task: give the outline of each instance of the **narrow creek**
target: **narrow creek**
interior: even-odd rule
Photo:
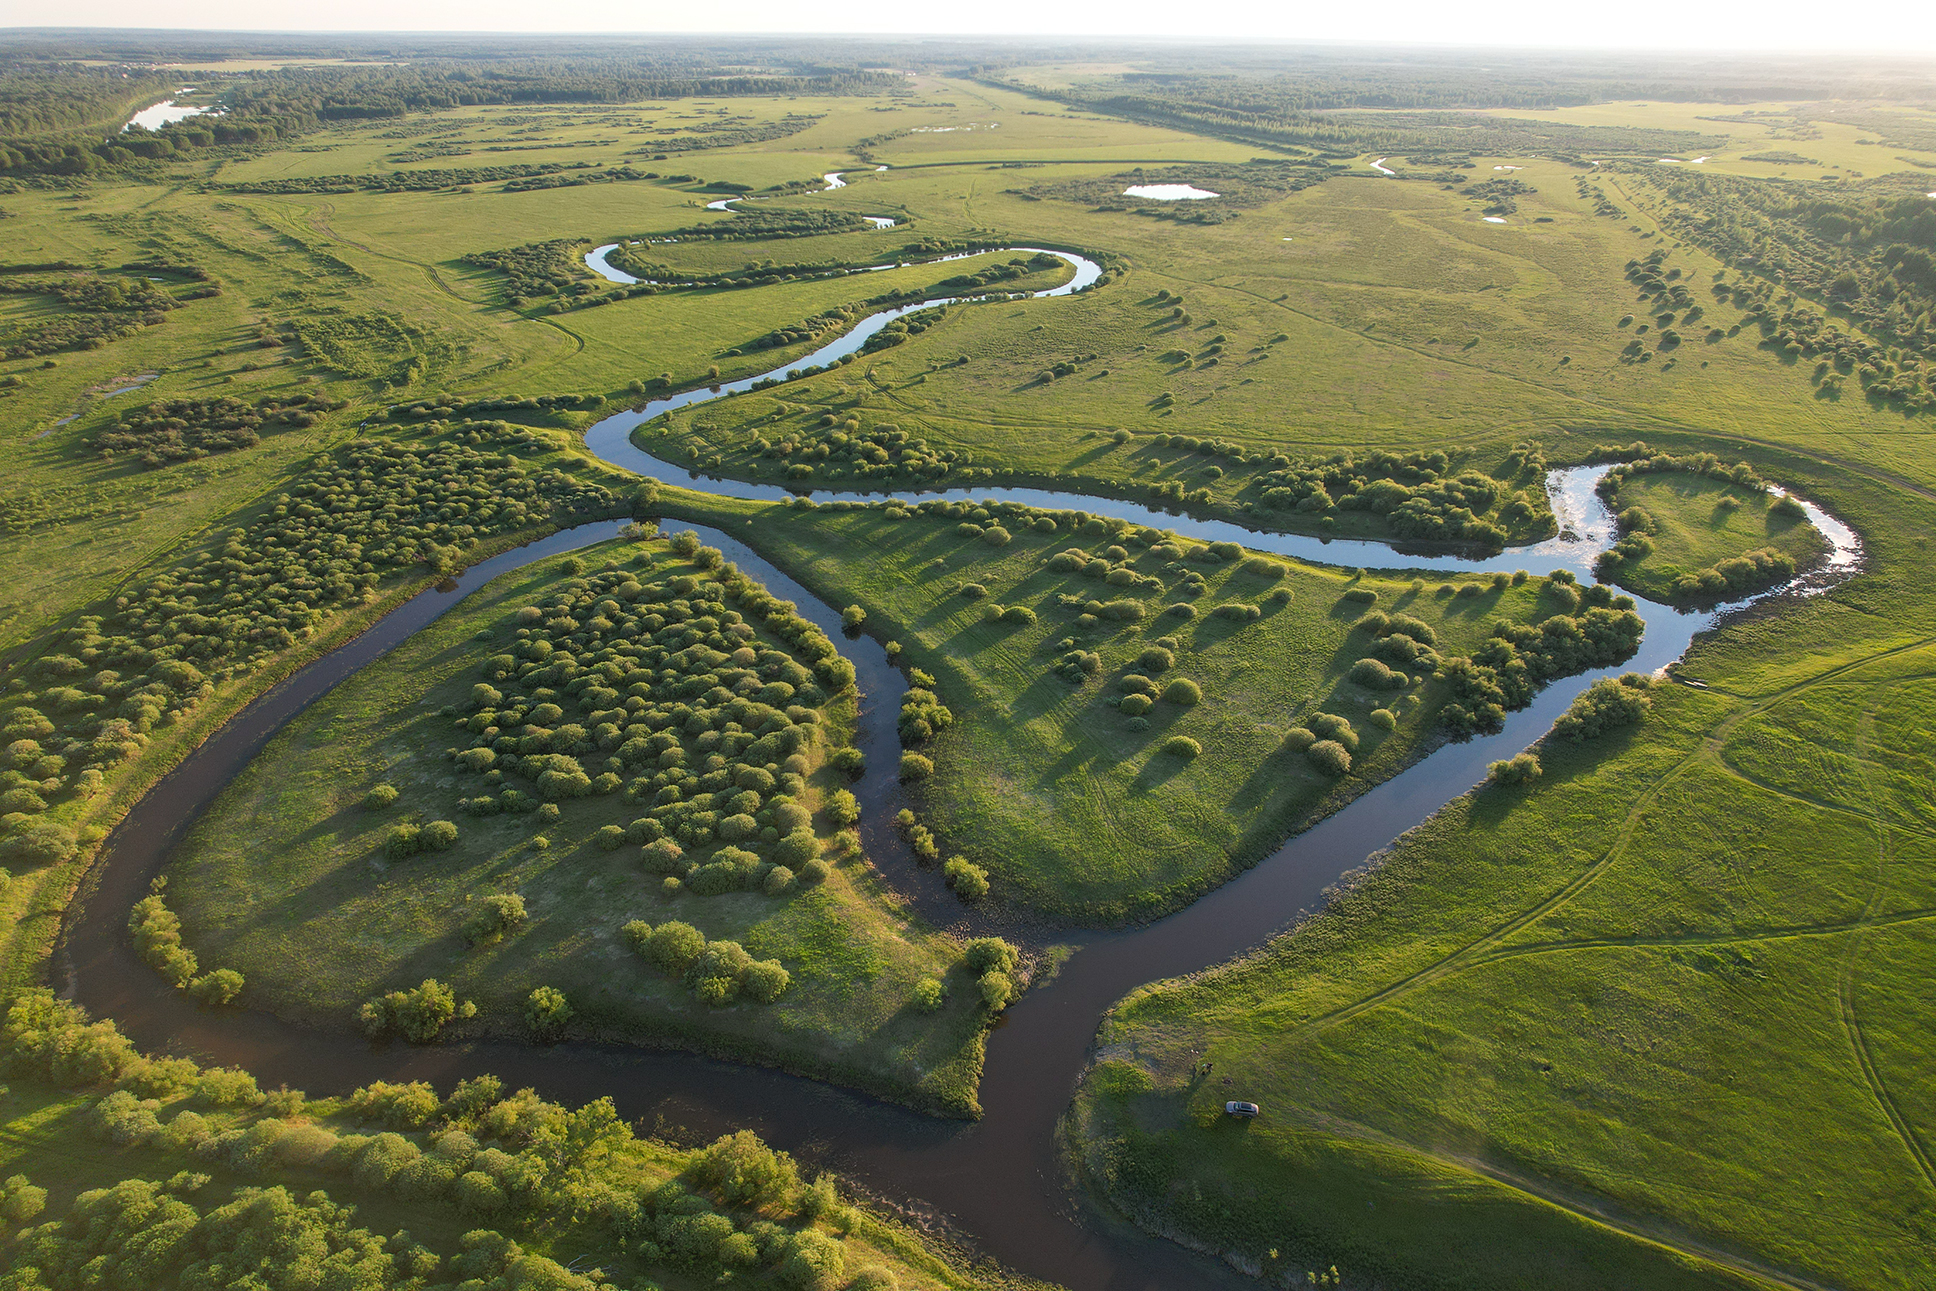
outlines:
[[[985,1118],[974,1125],[936,1120],[814,1081],[683,1053],[577,1043],[545,1048],[495,1041],[425,1047],[370,1047],[346,1032],[305,1029],[260,1012],[201,1012],[138,960],[125,931],[127,913],[193,822],[279,728],[317,698],[497,576],[542,558],[617,537],[622,522],[582,525],[484,561],[392,610],[365,633],[286,679],[245,708],[146,794],[109,838],[64,929],[57,957],[70,997],[117,1024],[143,1048],[187,1053],[318,1094],[341,1093],[372,1080],[452,1082],[487,1072],[569,1103],[610,1095],[628,1119],[706,1136],[744,1127],[953,1227],[1010,1268],[1082,1291],[1257,1285],[1219,1263],[1088,1212],[1068,1190],[1055,1135],[1102,1012],[1140,984],[1213,966],[1258,945],[1323,904],[1327,887],[1484,778],[1486,764],[1533,743],[1584,687],[1601,675],[1662,669],[1726,611],[1687,613],[1639,600],[1647,628],[1638,655],[1624,666],[1554,682],[1496,735],[1444,746],[1288,842],[1262,862],[1176,914],[1135,930],[1070,934],[1077,951],[1053,981],[1026,994],[991,1033],[981,1094]],[[935,490],[921,496],[1011,500],[1089,512],[1326,564],[1443,572],[1568,569],[1589,583],[1593,558],[1614,540],[1613,521],[1592,490],[1602,468],[1571,468],[1549,477],[1561,537],[1485,559],[1402,554],[1379,542],[1318,540],[1168,514],[1129,502],[1037,489]],[[700,529],[703,537],[826,630],[856,665],[863,697],[860,739],[871,769],[859,785],[869,857],[932,919],[949,923],[965,916],[932,873],[915,868],[894,834],[894,719],[904,681],[872,638],[843,638],[838,615],[734,536]],[[655,401],[592,426],[585,442],[611,465],[734,498],[780,499],[780,487],[700,478],[633,445],[631,431],[664,412],[747,390],[757,381],[850,354],[894,318],[940,300],[875,313],[839,340],[772,373]],[[1810,504],[1806,509],[1833,549],[1822,569],[1768,595],[1817,593],[1855,570],[1861,545],[1849,528]],[[1053,251],[1077,270],[1070,282],[1036,296],[1064,296],[1095,282],[1100,268],[1082,257]],[[817,498],[867,500],[885,495],[819,492]]]

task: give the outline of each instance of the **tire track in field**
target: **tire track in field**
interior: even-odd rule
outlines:
[[[1369,1011],[1416,988],[1441,980],[1481,961],[1504,940],[1564,906],[1610,868],[1625,851],[1645,811],[1690,767],[1718,752],[1734,729],[1747,719],[1780,705],[1793,697],[1883,659],[1925,648],[1936,641],[1936,637],[1928,637],[1832,667],[1723,718],[1681,761],[1658,777],[1627,811],[1609,847],[1583,871],[1540,902],[1445,957],[1355,1001],[1287,1028],[1282,1038],[1292,1040],[1316,1034]]]
[[[1885,875],[1891,854],[1890,824],[1884,819],[1872,776],[1871,742],[1878,699],[1862,710],[1856,728],[1856,759],[1869,794],[1877,838],[1877,859],[1874,885],[1842,963],[1837,982],[1838,1013],[1854,1057],[1873,1098],[1932,1191],[1936,1193],[1936,1161],[1892,1095],[1861,1022],[1856,994],[1856,983],[1865,933],[1874,925],[1874,908],[1883,895]]]

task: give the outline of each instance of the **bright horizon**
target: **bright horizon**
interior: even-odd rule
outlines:
[[[1286,5],[1233,0],[1184,5],[1135,0],[1104,4],[1097,0],[988,0],[976,6],[897,7],[887,14],[852,5],[805,5],[753,0],[732,6],[639,4],[616,0],[559,0],[537,7],[519,0],[348,0],[300,11],[304,21],[286,27],[264,24],[265,9],[253,0],[181,0],[161,10],[146,0],[84,0],[60,11],[61,28],[308,34],[473,34],[954,37],[1129,42],[1144,40],[1264,44],[1331,43],[1538,50],[1551,49],[1678,53],[1871,54],[1887,57],[1936,50],[1936,5],[1910,0],[1886,0],[1861,7],[1858,21],[1824,22],[1819,6],[1786,0],[1702,2],[1625,22],[1606,7],[1509,0],[1459,9],[1422,0],[1393,0],[1380,6]],[[50,12],[42,0],[0,0],[0,28],[48,28]]]

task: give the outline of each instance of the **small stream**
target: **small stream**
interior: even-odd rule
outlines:
[[[254,701],[160,781],[112,833],[64,930],[58,956],[73,999],[116,1022],[140,1046],[248,1068],[262,1081],[330,1095],[376,1080],[433,1080],[440,1088],[487,1071],[573,1104],[609,1093],[627,1118],[709,1136],[742,1127],[946,1221],[1011,1268],[1079,1290],[1145,1291],[1257,1285],[1212,1260],[1079,1211],[1058,1161],[1055,1133],[1103,1011],[1138,985],[1219,964],[1258,945],[1323,904],[1328,887],[1484,778],[1486,763],[1526,748],[1597,677],[1666,667],[1722,612],[1686,613],[1640,600],[1647,634],[1629,664],[1552,683],[1496,735],[1444,746],[1288,842],[1266,859],[1178,913],[1138,929],[1070,935],[1078,950],[1052,982],[1025,995],[991,1032],[981,1096],[986,1117],[974,1125],[936,1120],[814,1081],[683,1053],[575,1043],[541,1049],[499,1040],[426,1047],[372,1047],[341,1032],[306,1029],[257,1011],[202,1012],[138,960],[124,928],[128,912],[193,821],[278,730],[312,701],[497,576],[541,558],[616,537],[621,521],[575,527],[485,561],[392,610],[360,637],[307,666]],[[947,489],[922,496],[1009,500],[1089,512],[1326,564],[1453,573],[1567,569],[1590,583],[1592,559],[1615,539],[1612,520],[1592,489],[1603,467],[1554,471],[1549,480],[1561,536],[1486,559],[1401,554],[1384,544],[1267,533],[1165,513],[1131,502],[1039,489]],[[863,697],[860,740],[871,770],[855,787],[864,807],[863,833],[871,861],[935,923],[980,923],[906,854],[893,828],[896,713],[903,680],[874,639],[842,637],[838,609],[821,602],[734,536],[701,529],[702,537],[828,632],[856,666]],[[778,486],[700,479],[632,444],[632,431],[662,413],[738,393],[764,376],[666,397],[601,421],[586,434],[587,445],[610,464],[723,496],[776,500],[790,495]],[[1808,504],[1833,553],[1822,567],[1781,592],[1820,592],[1855,569],[1861,544],[1846,526]],[[767,377],[851,354],[892,319],[938,300],[875,313],[842,338]],[[1083,257],[1052,251],[1077,269],[1071,282],[1036,296],[1064,296],[1094,283],[1100,269]],[[821,492],[818,498],[874,500],[883,494]]]

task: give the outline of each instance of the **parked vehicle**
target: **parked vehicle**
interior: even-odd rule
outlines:
[[[1241,1118],[1256,1118],[1260,1113],[1260,1109],[1257,1104],[1245,1101],[1228,1101],[1225,1106],[1226,1114]]]

